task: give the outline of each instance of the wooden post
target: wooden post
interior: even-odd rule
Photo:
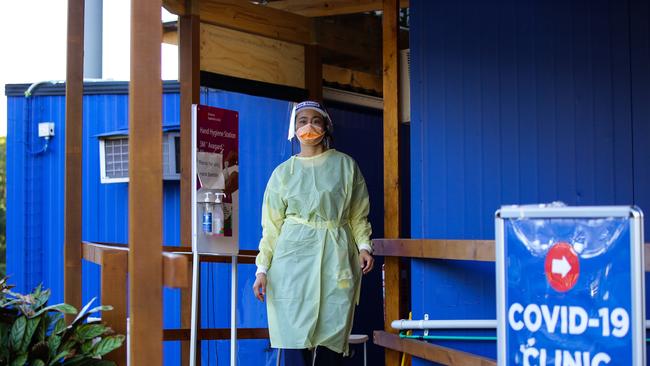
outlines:
[[[160,16],[161,0],[131,0],[131,59],[129,101],[129,238],[130,252],[128,258],[129,267],[130,331],[130,366],[162,365],[162,283],[163,277],[161,261],[162,255],[162,115],[161,49],[162,35]]]
[[[82,151],[83,111],[83,65],[84,43],[84,0],[68,0],[67,31],[66,91],[65,162],[65,182],[64,241],[64,301],[69,304],[81,309],[82,301],[82,269],[81,265],[82,253]],[[74,315],[69,315],[65,318],[69,321],[74,319]]]
[[[102,254],[101,263],[101,288],[102,304],[113,305],[113,311],[102,312],[102,318],[116,333],[126,335],[127,331],[127,286],[128,256],[127,251],[108,251]],[[115,362],[117,366],[127,366],[127,361],[126,346],[123,346],[107,355],[106,359]]]
[[[191,105],[200,103],[200,22],[198,6],[198,0],[187,0],[186,5],[186,14],[179,17],[179,64],[180,94],[180,114],[181,169],[180,194],[181,198],[180,215],[181,236],[180,240],[182,247],[191,245],[192,228],[191,224],[192,208],[191,199],[192,195],[191,176],[191,138]],[[190,328],[191,320],[191,288],[181,288],[181,328]],[[181,365],[189,365],[189,342],[184,340],[181,344]]]
[[[305,88],[308,90],[309,100],[322,101],[323,95],[323,68],[321,58],[320,49],[318,45],[304,45],[305,58],[304,56],[305,64]]]
[[[383,82],[384,119],[383,123],[384,133],[384,222],[385,238],[398,238],[400,234],[400,192],[399,169],[399,129],[398,68],[398,26],[399,4],[398,0],[383,0],[382,30]],[[400,303],[400,259],[395,257],[386,257],[384,266],[385,270],[385,330],[394,333],[398,332],[390,326],[392,320],[399,319],[401,314]],[[396,366],[400,363],[399,353],[393,350],[386,349],[385,365]]]

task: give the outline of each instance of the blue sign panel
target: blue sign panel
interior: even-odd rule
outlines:
[[[503,208],[497,221],[497,263],[499,294],[499,365],[579,366],[644,365],[645,329],[643,314],[642,238],[640,212],[625,208],[612,208],[611,212],[594,213],[595,208],[553,208],[546,210],[536,208],[529,212],[524,208]],[[637,212],[638,218],[630,217]]]

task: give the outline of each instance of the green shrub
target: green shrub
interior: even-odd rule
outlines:
[[[44,290],[39,285],[32,294],[24,295],[12,292],[5,278],[0,281],[0,366],[50,366],[57,365],[74,366],[97,365],[114,365],[113,362],[102,360],[102,356],[120,347],[124,341],[124,335],[117,335],[109,328],[97,321],[87,322],[89,315],[101,311],[113,310],[111,306],[101,306],[90,308],[95,299],[91,300],[79,313],[73,306],[67,304],[47,305],[50,295],[50,290]],[[77,314],[76,318],[68,325],[64,318],[64,314]]]

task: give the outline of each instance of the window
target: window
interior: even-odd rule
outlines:
[[[117,137],[113,138],[100,139],[100,165],[101,183],[111,183],[128,182],[128,137]]]
[[[168,180],[180,180],[180,136],[178,132],[171,132],[163,134],[163,179]]]
[[[128,135],[114,135],[110,136],[100,137],[99,143],[100,167],[100,177],[101,183],[121,183],[129,181],[128,140]],[[165,132],[163,135],[163,180],[180,180],[180,136],[178,132]]]

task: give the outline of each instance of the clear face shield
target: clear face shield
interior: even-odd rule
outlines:
[[[324,141],[326,148],[330,148],[330,138],[327,138],[332,135],[333,131],[333,125],[330,117],[326,110],[320,103],[313,101],[305,101],[294,105],[292,109],[289,122],[288,135],[288,140],[291,141],[296,135],[296,117],[299,112],[303,110],[313,110],[321,114],[324,120],[325,124],[324,131]],[[320,143],[323,139],[320,139],[316,144]]]

